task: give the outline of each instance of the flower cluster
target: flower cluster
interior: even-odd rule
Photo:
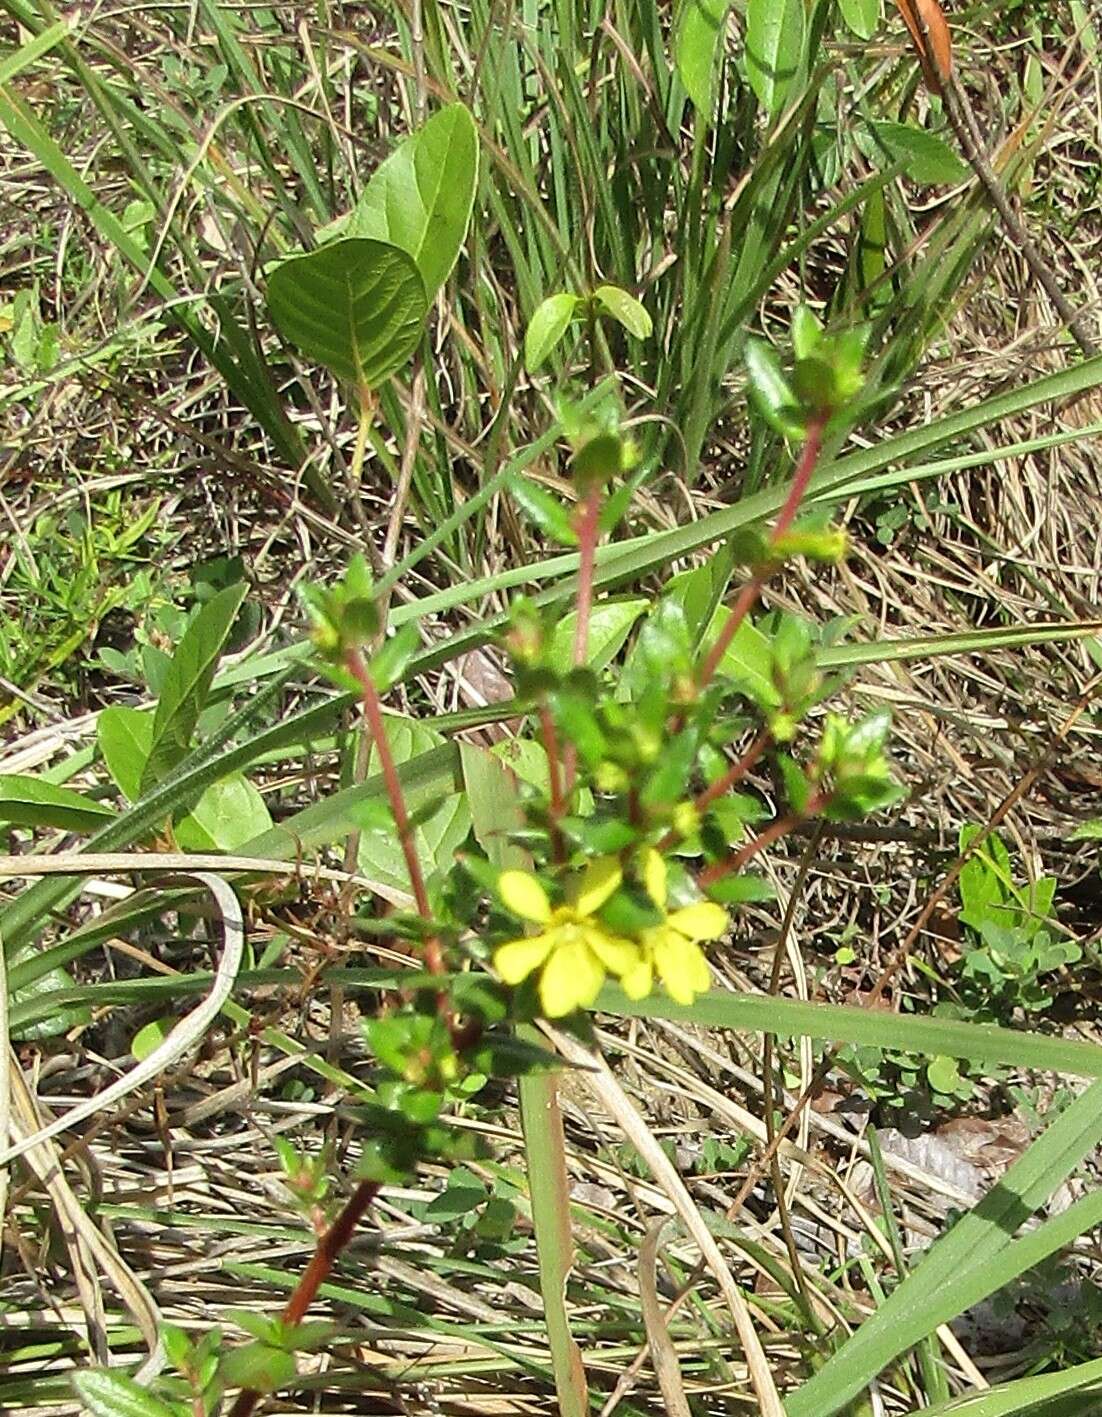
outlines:
[[[729,926],[723,908],[705,900],[668,912],[668,867],[658,850],[648,846],[640,857],[642,883],[659,919],[628,934],[616,932],[599,918],[599,912],[623,883],[623,868],[614,856],[593,860],[570,882],[562,905],[553,906],[541,881],[532,873],[516,869],[502,872],[497,885],[501,902],[514,916],[538,927],[538,932],[499,944],[494,956],[495,967],[506,984],[517,985],[538,973],[540,1007],[546,1016],[554,1019],[593,1005],[608,974],[614,976],[631,999],[641,999],[651,992],[656,974],[674,1000],[687,1005],[710,985],[710,973],[699,943],[720,938]]]

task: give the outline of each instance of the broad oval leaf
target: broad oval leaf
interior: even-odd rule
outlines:
[[[175,651],[163,681],[161,693],[154,716],[149,752],[141,774],[141,790],[143,794],[164,777],[186,756],[200,714],[206,703],[217,664],[247,589],[243,583],[221,591],[205,604],[188,627]]]
[[[285,338],[312,359],[358,389],[376,389],[411,356],[420,338],[428,311],[425,284],[412,257],[398,247],[379,240],[352,238],[333,242],[307,254],[291,258],[274,269],[268,279],[268,303],[273,320]]]
[[[636,338],[643,339],[651,335],[653,327],[650,315],[641,302],[620,287],[609,285],[602,285],[595,290],[594,297],[603,309]]]
[[[866,40],[871,38],[881,19],[882,0],[838,0],[839,6],[843,19],[850,30],[860,38]]]
[[[746,27],[746,69],[750,84],[765,110],[772,116],[783,107],[791,87],[803,66],[805,38],[804,0],[749,0]]]
[[[695,107],[705,119],[710,120],[714,109],[716,60],[723,35],[731,0],[683,0],[677,30],[675,57],[678,74]]]
[[[192,811],[175,826],[176,841],[185,851],[235,851],[271,827],[272,821],[263,797],[242,773],[231,775],[207,788]]]
[[[51,827],[69,831],[83,831],[100,827],[115,814],[113,809],[72,790],[54,785],[29,775],[14,774],[0,776],[0,822],[25,827]]]
[[[354,209],[338,230],[346,237],[368,238],[398,246],[413,259],[423,281],[430,302],[453,269],[469,226],[478,176],[478,138],[473,118],[464,104],[455,102],[433,115],[421,129],[407,137],[373,174]]]
[[[561,292],[546,298],[536,309],[526,331],[524,350],[526,369],[533,373],[547,358],[562,338],[575,314],[579,302],[577,296],[568,292]]]
[[[635,622],[649,606],[649,601],[641,597],[627,600],[607,601],[594,607],[590,616],[588,642],[587,665],[598,670],[609,664],[622,647]],[[554,670],[567,673],[573,663],[573,648],[577,613],[570,613],[559,620],[555,626],[547,653],[547,662]]]
[[[123,1374],[102,1369],[92,1369],[73,1374],[72,1382],[81,1400],[93,1417],[175,1417],[173,1410],[164,1402]]]
[[[97,721],[97,734],[99,746],[111,776],[122,793],[132,803],[140,796],[141,777],[152,746],[154,717],[152,712],[125,706],[111,706],[101,712]]]

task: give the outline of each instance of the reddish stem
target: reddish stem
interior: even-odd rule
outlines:
[[[824,806],[827,799],[824,795],[817,794],[810,799],[802,813],[793,813],[778,819],[757,836],[743,846],[729,857],[708,867],[699,877],[699,885],[705,889],[719,880],[737,871],[762,851],[787,834],[803,821],[817,813]]]
[[[755,739],[740,759],[730,766],[727,772],[705,789],[696,799],[694,805],[698,811],[702,811],[714,800],[724,794],[747,774],[759,760],[769,743],[769,734],[763,730]]]
[[[827,418],[819,413],[808,424],[804,446],[788,495],[770,535],[768,546],[772,549],[790,528],[797,515],[821,453]],[[758,572],[742,589],[719,636],[709,652],[700,673],[698,687],[703,689],[711,682],[740,625],[756,602],[769,573],[767,567]]]
[[[769,734],[763,730],[755,739],[743,755],[719,778],[708,787],[695,799],[693,804],[698,813],[702,812],[715,800],[727,792],[749,773],[762,755],[769,743]],[[659,842],[658,851],[665,852],[679,840],[679,834],[671,828]]]
[[[358,1223],[379,1192],[379,1183],[366,1181],[360,1183],[331,1227],[321,1238],[310,1262],[282,1313],[282,1321],[289,1325],[300,1324],[316,1296],[319,1289],[330,1273],[340,1253],[350,1241]],[[229,1417],[250,1417],[260,1394],[252,1389],[244,1389],[238,1394]]]
[[[545,751],[548,759],[551,830],[552,847],[556,860],[564,860],[563,842],[558,824],[565,812],[561,778],[561,765],[556,727],[547,701],[541,701],[538,712]]]
[[[417,856],[401,784],[385,731],[381,702],[374,683],[359,651],[352,649],[345,654],[345,665],[360,686],[365,722],[378,755],[386,789],[396,826],[418,912],[426,921],[432,918],[421,866]],[[424,942],[425,962],[431,973],[440,974],[446,972],[438,940],[431,939]]]
[[[580,506],[576,524],[579,546],[579,564],[576,609],[576,621],[573,656],[575,666],[584,666],[587,658],[590,624],[593,602],[595,557],[600,527],[601,492],[598,486],[587,492]],[[568,794],[573,788],[576,773],[577,751],[574,742],[567,742],[563,756],[565,789]]]
[[[585,664],[587,656],[590,617],[592,610],[595,556],[599,532],[599,518],[601,502],[600,488],[595,488],[586,494],[581,506],[576,528],[579,541],[579,563],[577,605],[577,616],[574,645],[574,664],[579,667]]]

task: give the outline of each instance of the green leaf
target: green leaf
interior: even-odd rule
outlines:
[[[572,546],[577,545],[577,535],[572,524],[571,514],[559,499],[531,478],[518,474],[510,484],[510,493],[526,516],[547,539],[560,544]]]
[[[682,1006],[660,996],[632,1002],[610,985],[601,995],[596,1007],[602,1011],[632,1017],[655,1017],[713,1027],[790,1036],[801,1035],[822,1040],[908,1052],[932,1057],[942,1055],[965,1059],[983,1069],[1003,1064],[1102,1079],[1102,1047],[1081,1041],[934,1016],[910,1016],[851,1006],[805,1003],[793,999],[715,991],[697,998],[692,1006]]]
[[[578,1345],[572,1334],[566,1300],[567,1286],[575,1258],[570,1187],[562,1115],[555,1076],[547,1073],[530,1073],[521,1078],[518,1085],[527,1176],[543,1303],[543,1316],[554,1373],[559,1417],[586,1417],[590,1410],[585,1369]],[[521,1040],[537,1048],[543,1042],[542,1035],[530,1024],[522,1024],[518,1030]]]
[[[404,785],[407,810],[417,822],[412,831],[414,848],[426,878],[452,865],[456,851],[467,840],[471,827],[471,813],[465,794],[455,791],[454,773],[443,779],[435,774],[426,781]],[[380,783],[376,778],[367,797],[362,789],[348,791],[361,806],[335,813],[362,825],[358,858],[363,874],[389,892],[409,896],[410,886],[405,860]],[[388,741],[397,767],[416,761],[442,742],[441,736],[409,719],[387,713],[385,720]],[[369,762],[369,772],[378,772],[378,757],[373,748]],[[331,798],[321,820],[333,815],[335,800]],[[381,813],[385,820],[381,825],[375,813]]]
[[[283,261],[268,277],[268,303],[272,318],[286,340],[358,390],[376,389],[408,360],[420,340],[429,306],[424,283],[412,256],[392,245],[369,239],[345,239],[325,245],[315,251]]]
[[[416,622],[408,622],[387,638],[370,662],[370,673],[378,693],[383,694],[402,679],[410,661],[421,647],[421,636]]]
[[[138,1062],[143,1061],[158,1048],[171,1031],[176,1021],[172,1016],[151,1021],[138,1030],[131,1043],[131,1053]]]
[[[742,621],[720,662],[719,672],[733,680],[741,692],[760,708],[766,710],[779,708],[782,702],[780,694],[773,680],[773,654],[770,640],[747,618]],[[716,639],[727,619],[729,611],[722,606],[715,614],[705,642],[709,644]]]
[[[936,1092],[948,1095],[952,1094],[961,1081],[958,1060],[945,1056],[938,1056],[931,1060],[926,1069],[927,1079],[931,1088]]]
[[[675,59],[679,76],[694,105],[703,118],[710,121],[714,110],[716,61],[724,31],[731,0],[682,0],[678,22],[675,49]]]
[[[653,328],[651,317],[640,301],[619,287],[610,285],[601,285],[594,292],[594,298],[602,308],[627,330],[629,334],[639,339],[649,338]]]
[[[111,706],[101,712],[97,721],[97,734],[99,746],[111,776],[122,793],[129,801],[134,802],[139,798],[142,774],[152,746],[154,717],[152,712],[124,706]]]
[[[112,808],[88,798],[72,790],[54,785],[29,775],[13,774],[0,776],[0,822],[25,827],[51,827],[69,831],[84,831],[99,827],[115,814]]]
[[[373,174],[356,206],[339,228],[342,236],[371,239],[401,248],[413,261],[421,277],[427,299],[430,303],[455,265],[469,225],[478,177],[478,136],[472,116],[463,103],[453,103],[433,115],[421,129],[407,137]]]
[[[601,602],[590,613],[588,645],[586,663],[592,668],[599,669],[609,664],[622,647],[637,619],[649,607],[649,601],[644,598]],[[558,621],[555,625],[547,651],[547,663],[550,668],[565,673],[573,666],[573,648],[577,615],[573,611]]]
[[[751,398],[761,414],[772,427],[786,436],[792,436],[800,432],[798,421],[799,406],[796,395],[781,370],[776,353],[771,345],[761,339],[749,338],[744,353]]]
[[[885,149],[891,159],[905,161],[905,176],[917,184],[955,185],[965,179],[971,171],[942,138],[920,127],[889,121],[876,121],[871,124],[872,134],[858,133],[857,142],[867,156],[874,158]]]
[[[746,65],[749,82],[766,112],[773,116],[784,106],[790,89],[802,66],[805,40],[804,0],[749,0],[746,25]]]
[[[1063,1370],[1020,1379],[925,1409],[926,1417],[1094,1417],[1099,1409],[1098,1384],[1102,1384],[1102,1358]]]
[[[262,1342],[253,1342],[231,1350],[224,1355],[220,1365],[220,1377],[228,1386],[252,1389],[264,1393],[271,1393],[293,1381],[297,1372],[297,1366],[293,1355],[280,1348],[276,1348]]]
[[[477,745],[460,742],[459,746],[462,774],[471,816],[474,836],[492,864],[501,869],[526,867],[529,863],[525,850],[509,841],[509,835],[524,826],[524,817],[520,808],[516,780],[499,756]]]
[[[94,1369],[72,1374],[72,1382],[81,1400],[93,1417],[175,1417],[173,1409],[128,1377],[120,1373],[101,1369]]]
[[[206,702],[216,667],[247,589],[244,583],[220,592],[204,605],[188,628],[176,649],[165,677],[153,721],[149,753],[141,775],[141,793],[146,793],[186,756],[200,714]]]
[[[580,302],[576,295],[562,291],[543,300],[534,312],[526,330],[524,348],[525,366],[530,373],[535,372],[546,360],[562,338],[575,315]]]
[[[234,852],[272,826],[271,818],[261,793],[239,772],[213,784],[204,791],[194,809],[175,826],[176,842],[186,851],[217,851]]]
[[[881,16],[881,0],[838,0],[840,10],[847,27],[860,38],[866,40],[870,39],[878,26]]]
[[[1018,1239],[1012,1238],[1027,1218],[1038,1210],[1102,1139],[1102,1083],[1096,1082],[1052,1122],[979,1203],[934,1244],[921,1262],[810,1380],[785,1400],[788,1417],[828,1417],[842,1409],[876,1375],[917,1342],[1095,1226],[1102,1220],[1102,1193],[1095,1191]]]
[[[1095,818],[1083,822],[1070,833],[1069,840],[1102,840],[1102,818]]]

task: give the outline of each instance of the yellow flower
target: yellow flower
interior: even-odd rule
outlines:
[[[655,848],[646,848],[642,860],[643,884],[655,905],[665,914],[664,923],[641,930],[637,939],[642,953],[638,966],[621,979],[623,990],[633,999],[645,998],[651,991],[656,972],[668,993],[677,1003],[690,1006],[697,994],[708,991],[711,981],[709,967],[699,942],[720,938],[728,928],[728,916],[718,904],[704,901],[667,913],[667,863]]]
[[[534,875],[520,870],[506,870],[499,876],[498,891],[504,906],[516,916],[542,927],[539,933],[504,943],[495,951],[494,964],[503,981],[514,986],[539,970],[539,997],[544,1016],[553,1019],[593,1004],[608,972],[622,977],[639,967],[640,949],[629,940],[612,935],[594,916],[622,882],[622,871],[614,857],[591,861],[575,884],[566,904],[553,909],[542,885]]]

